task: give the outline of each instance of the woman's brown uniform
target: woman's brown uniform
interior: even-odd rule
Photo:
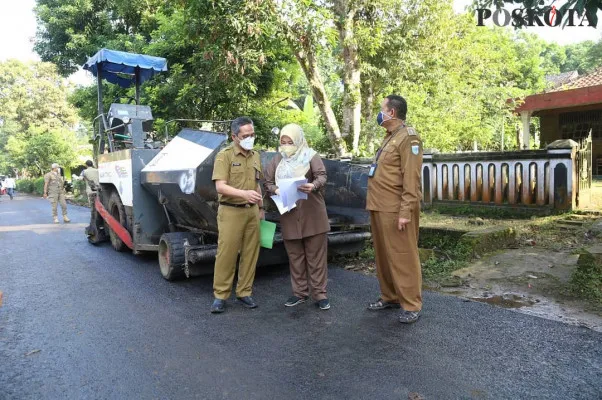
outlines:
[[[298,201],[296,207],[280,217],[281,231],[289,258],[293,294],[298,297],[305,297],[309,295],[308,278],[312,289],[312,298],[317,301],[327,298],[326,294],[327,278],[327,233],[330,229],[325,203],[323,195],[327,177],[325,167],[319,155],[315,155],[310,162],[310,169],[306,175],[309,183],[314,183],[315,190],[308,194],[308,199]],[[278,154],[272,160],[264,172],[265,180],[264,189],[270,195],[274,195],[277,188],[275,182],[275,175],[277,166],[282,159],[282,155]]]

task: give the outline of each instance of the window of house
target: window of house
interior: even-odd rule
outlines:
[[[602,139],[602,110],[592,110],[587,111],[563,113],[559,115],[559,131],[563,139],[581,139],[586,138],[590,130],[592,131],[592,139]]]

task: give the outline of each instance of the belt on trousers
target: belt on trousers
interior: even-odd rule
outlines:
[[[236,204],[224,202],[219,202],[220,205],[239,208],[249,208],[253,206],[255,206],[255,204],[248,204],[250,203],[242,204]]]

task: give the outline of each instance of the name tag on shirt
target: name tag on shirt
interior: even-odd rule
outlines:
[[[377,166],[376,162],[375,164],[374,162],[370,167],[368,174],[368,177],[374,177]]]

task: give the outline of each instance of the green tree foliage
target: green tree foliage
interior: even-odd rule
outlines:
[[[197,0],[173,3],[148,1],[131,3],[117,0],[104,0],[101,4],[84,1],[49,1],[39,0],[37,9],[39,26],[36,48],[43,59],[59,64],[61,73],[68,74],[100,48],[104,47],[150,54],[167,58],[169,63],[169,73],[160,75],[144,85],[142,102],[151,106],[156,119],[155,130],[162,132],[166,121],[177,118],[190,119],[229,119],[246,113],[259,121],[259,143],[270,140],[268,124],[281,125],[287,122],[304,122],[302,113],[288,108],[285,103],[278,102],[282,97],[295,98],[306,94],[305,83],[295,83],[302,75],[288,48],[276,42],[273,26],[269,21],[272,15],[261,1]],[[79,88],[71,98],[80,111],[82,118],[91,121],[97,114],[95,88]],[[104,83],[105,111],[116,98],[133,95],[133,89],[126,90]],[[274,103],[278,106],[268,113],[267,106]],[[51,33],[57,30],[66,34]]]
[[[270,127],[296,121],[305,128],[312,145],[339,155],[351,150],[370,155],[384,131],[373,122],[382,98],[391,93],[401,94],[409,100],[408,120],[421,132],[427,146],[446,151],[471,149],[475,140],[481,149],[500,149],[502,127],[512,134],[516,121],[510,113],[516,104],[507,101],[542,90],[545,86],[545,76],[576,68],[585,71],[600,62],[600,47],[550,45],[530,34],[495,28],[477,27],[474,15],[453,13],[451,0],[286,0],[185,0],[170,2],[155,0],[36,0],[39,26],[36,48],[43,60],[56,63],[61,73],[68,74],[100,48],[106,47],[167,57],[170,70],[145,84],[142,101],[152,107],[156,120],[156,131],[162,131],[166,121],[175,118],[208,119],[228,119],[245,113],[256,119],[260,145],[276,146]],[[86,120],[91,121],[97,114],[95,88],[82,88],[73,95],[72,100]],[[132,91],[105,84],[105,110],[116,97],[134,95]],[[361,136],[357,137],[358,115],[360,111]],[[589,7],[589,2],[577,1],[585,7]]]
[[[52,162],[59,162],[66,166],[71,166],[76,162],[77,142],[75,131],[78,120],[76,110],[67,100],[69,89],[62,77],[57,74],[55,65],[48,63],[23,63],[13,60],[0,63],[0,169],[5,173],[13,173],[15,169],[26,170],[36,176],[47,170]]]
[[[27,169],[31,175],[40,175],[46,172],[50,169],[50,165],[55,162],[65,166],[72,166],[76,160],[76,149],[73,145],[74,135],[72,131],[46,130],[43,128],[31,128],[26,138],[20,135],[9,138],[6,149],[10,155],[11,162],[18,168]]]
[[[367,104],[365,108],[378,111],[380,99],[391,93],[399,93],[407,97],[409,106],[408,119],[421,133],[427,147],[434,147],[443,151],[467,150],[472,148],[476,140],[480,149],[499,149],[501,126],[504,117],[510,118],[514,105],[506,100],[543,89],[545,84],[540,55],[543,43],[523,33],[515,35],[505,29],[477,27],[473,15],[454,15],[449,2],[427,0],[413,2],[411,11],[404,15],[396,29],[386,32],[383,40],[387,45],[366,57],[364,91],[370,93],[375,102],[372,106]],[[365,139],[382,134],[382,130],[373,121],[373,117],[366,114]]]
[[[581,74],[591,72],[602,65],[602,38],[598,42],[590,41],[586,41],[565,46],[564,49],[566,56],[566,60],[560,65],[561,72],[565,72],[577,70]]]

